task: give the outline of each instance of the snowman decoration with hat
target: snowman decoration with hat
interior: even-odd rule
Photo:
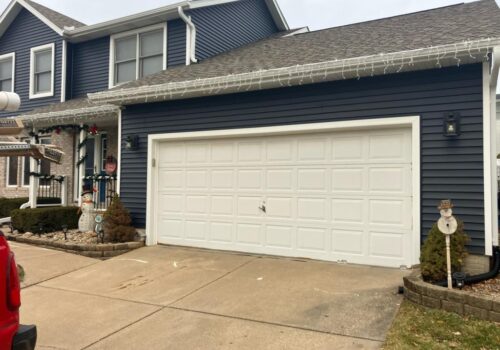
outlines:
[[[85,188],[82,193],[82,203],[80,209],[81,213],[82,213],[79,219],[78,228],[80,232],[84,233],[88,232],[93,231],[95,218],[94,207],[93,196],[93,192]]]

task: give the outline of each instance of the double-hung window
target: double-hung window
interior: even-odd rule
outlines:
[[[0,91],[14,92],[14,87],[15,65],[15,53],[11,53],[4,55],[0,56]]]
[[[53,96],[54,94],[54,75],[55,63],[54,56],[55,48],[54,44],[50,44],[41,46],[31,49],[30,78],[30,99]]]
[[[119,34],[111,37],[110,83],[110,87],[141,78],[161,71],[166,69],[166,25],[163,24],[159,26],[150,27],[137,31]]]

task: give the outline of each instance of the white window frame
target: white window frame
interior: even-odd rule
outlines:
[[[48,44],[39,46],[31,48],[30,61],[30,81],[29,98],[34,99],[54,96],[54,89],[55,81],[54,83],[55,71],[55,43]],[[35,53],[46,50],[50,49],[52,53],[51,68],[51,77],[50,84],[51,82],[51,87],[50,91],[41,93],[35,93],[35,86],[34,88],[35,81],[34,77],[35,67]]]
[[[159,24],[145,27],[135,30],[124,32],[110,36],[110,46],[109,69],[109,88],[112,88],[121,84],[115,84],[115,50],[116,48],[115,43],[118,39],[131,36],[136,35],[136,80],[139,79],[140,69],[140,62],[139,58],[140,50],[140,44],[139,35],[145,33],[161,29],[163,29],[163,64],[162,69],[165,70],[167,69],[167,42],[168,38],[167,33],[167,22]]]
[[[5,55],[0,55],[0,62],[5,60],[10,59],[12,60],[12,79],[11,77],[12,83],[12,87],[11,92],[14,92],[15,90],[15,65],[16,61],[15,52],[11,52],[13,53],[3,54]]]
[[[16,175],[16,183],[15,185],[11,185],[9,184],[10,176],[10,160],[12,157],[11,158],[10,156],[5,158],[6,162],[6,174],[5,178],[6,182],[6,187],[9,188],[18,188],[19,186],[19,158],[21,157],[15,156],[13,157],[17,157],[18,165],[18,169]]]

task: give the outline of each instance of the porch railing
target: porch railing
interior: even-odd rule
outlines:
[[[59,206],[66,205],[66,177],[62,176],[49,175],[45,175],[37,175],[38,181],[38,188],[36,197],[37,207],[54,206]],[[31,176],[35,176],[32,173]]]
[[[106,210],[110,205],[113,198],[116,193],[117,185],[117,179],[116,175],[96,175],[92,176],[87,176],[83,178],[84,187],[91,188],[93,189],[93,196],[94,208],[97,210]]]

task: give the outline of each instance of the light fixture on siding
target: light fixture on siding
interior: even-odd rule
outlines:
[[[460,136],[460,114],[451,112],[450,113],[446,113],[444,119],[444,136],[449,137],[455,137]]]
[[[139,141],[138,136],[134,135],[130,135],[126,137],[125,142],[125,148],[128,150],[136,150],[138,149]]]

